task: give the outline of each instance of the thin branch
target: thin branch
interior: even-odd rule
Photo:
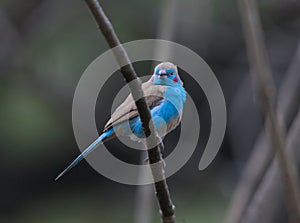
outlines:
[[[241,175],[241,178],[234,192],[234,193],[227,216],[226,222],[231,223],[236,223],[240,222],[254,194],[263,178],[264,174],[271,164],[273,157],[269,142],[263,130],[259,135],[251,154],[251,155]],[[300,101],[296,99],[300,94],[300,76],[298,71],[300,70],[300,42],[299,42],[295,55],[285,75],[285,79],[279,90],[277,107],[278,115],[282,128],[286,128],[283,123],[286,123],[288,128],[300,106]]]
[[[242,223],[249,223],[258,222],[269,223],[284,222],[286,221],[284,213],[285,207],[284,208],[283,191],[282,185],[280,182],[280,172],[278,163],[276,159],[275,159],[265,175],[265,176],[255,194],[245,214]],[[297,162],[298,168],[300,165],[299,152],[300,140],[299,136],[300,134],[300,109],[288,133],[287,140],[287,151],[290,156],[298,157],[298,164]]]
[[[273,82],[264,44],[262,31],[255,0],[240,0],[240,7],[243,24],[247,46],[251,69],[251,73],[255,82],[259,97],[260,95],[263,114],[266,120],[266,131],[270,138],[274,154],[277,154],[279,164],[283,182],[286,190],[287,204],[289,208],[289,214],[291,222],[300,222],[300,212],[299,189],[298,179],[295,170],[294,161],[287,155],[285,150],[286,144],[284,131],[280,127],[274,104],[274,96],[275,88]]]
[[[300,77],[299,73],[300,67],[300,42],[299,42],[293,59],[286,73],[286,79],[282,85],[280,93],[278,97],[278,113],[279,119],[281,123],[286,123],[287,127],[289,127],[294,118],[297,113],[300,106],[300,102],[299,98],[300,92]]]
[[[158,140],[155,134],[150,134],[155,132],[149,109],[144,98],[144,94],[141,87],[141,82],[137,75],[127,54],[120,42],[114,30],[112,25],[97,0],[85,0],[85,1],[92,13],[98,25],[110,47],[113,48],[113,52],[116,59],[121,68],[121,71],[127,83],[135,80],[134,85],[129,85],[131,93],[135,101],[141,120],[144,133],[145,134],[148,151],[148,155],[150,164],[160,163],[160,168],[151,168],[152,174],[155,180],[158,177],[163,180],[156,182],[155,185],[156,194],[161,212],[162,221],[165,223],[175,223],[175,214],[174,205],[173,205],[165,178],[161,155],[160,154],[160,150],[163,146],[161,142],[152,149],[150,145],[155,145]]]
[[[136,188],[136,193],[134,213],[134,223],[150,223],[151,219],[151,215],[153,208],[154,204],[153,200],[153,188],[148,185],[141,185]],[[163,0],[161,6],[160,16],[157,32],[157,39],[162,39],[171,41],[173,38],[176,25],[175,20],[176,16],[177,0]],[[170,46],[165,46],[157,45],[154,50],[154,58],[164,55],[166,59],[172,54]],[[141,170],[138,177],[142,179],[144,178],[144,174]],[[142,153],[140,158],[142,163],[144,159],[144,154]],[[155,63],[152,64],[154,67]]]

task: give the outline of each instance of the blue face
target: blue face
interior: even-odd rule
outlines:
[[[156,75],[161,76],[171,76],[176,74],[176,71],[173,69],[164,69],[156,68],[155,73]]]
[[[171,69],[165,68],[167,69],[161,68],[156,68],[153,76],[151,80],[152,83],[157,84],[180,84],[180,79],[178,75],[176,70],[171,68]]]

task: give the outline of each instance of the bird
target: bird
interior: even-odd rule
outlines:
[[[177,66],[170,62],[162,62],[155,67],[153,74],[149,80],[141,85],[144,92],[144,98],[150,110],[153,123],[159,139],[163,139],[166,135],[177,127],[181,121],[184,105],[186,101],[186,91],[183,86],[183,82],[180,77],[178,71]],[[120,135],[128,136],[133,140],[141,141],[144,137],[144,134],[142,129],[142,125],[135,102],[131,94],[125,99],[125,100],[114,112],[104,127],[102,134],[79,155],[72,163],[55,178],[56,181],[64,175],[94,150],[98,145],[108,141]]]

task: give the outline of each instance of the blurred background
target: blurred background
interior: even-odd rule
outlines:
[[[0,222],[18,223],[117,222],[134,222],[138,201],[142,199],[137,193],[137,187],[119,184],[100,175],[84,161],[68,174],[56,183],[54,179],[79,153],[72,130],[72,101],[77,83],[86,67],[99,55],[108,49],[108,45],[99,31],[84,1],[64,0],[0,0],[0,166],[1,190],[0,213]],[[249,67],[238,5],[236,1],[201,0],[171,1],[120,1],[100,1],[122,42],[148,38],[160,37],[170,39],[192,49],[207,62],[216,75],[223,90],[227,105],[228,119],[226,134],[221,148],[216,158],[210,166],[202,172],[198,171],[198,164],[210,132],[210,110],[205,96],[200,87],[186,74],[182,71],[185,87],[194,100],[200,115],[201,131],[198,147],[189,162],[178,172],[167,180],[176,208],[177,221],[182,223],[197,222],[224,222],[234,191],[260,132],[263,128],[263,118],[254,91],[253,82],[249,74]],[[268,55],[276,86],[280,87],[287,77],[289,68],[297,53],[300,34],[300,1],[261,0],[259,4]],[[113,98],[124,85],[120,72],[116,72],[105,85],[99,95],[96,112],[97,125],[100,132],[109,117]],[[134,163],[139,160],[139,152],[124,149],[118,140],[114,140],[106,145],[114,155],[123,160]],[[180,132],[179,128],[165,138],[166,155],[175,147]],[[139,75],[151,73],[154,65],[150,60],[134,64]],[[145,222],[159,222],[156,200],[152,199],[149,211],[149,221],[145,218]],[[172,26],[164,26],[162,19],[166,20]],[[285,217],[285,211],[281,209],[280,215]],[[300,95],[294,95],[298,103]],[[294,113],[288,125],[293,122]]]

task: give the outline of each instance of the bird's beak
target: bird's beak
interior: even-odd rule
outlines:
[[[158,74],[161,75],[166,75],[167,73],[168,72],[164,69],[160,69],[162,70],[159,70]]]

